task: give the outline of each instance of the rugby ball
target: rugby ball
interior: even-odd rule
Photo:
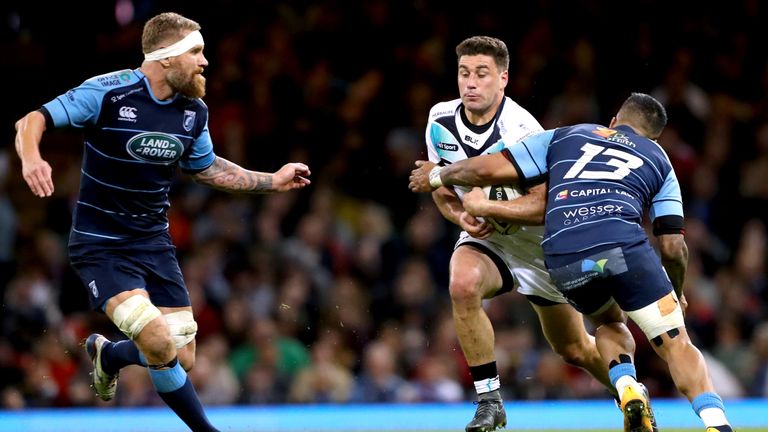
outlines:
[[[490,186],[485,186],[483,189],[484,194],[487,199],[493,201],[506,201],[515,199],[523,195],[523,192],[518,187],[509,185],[494,185]],[[520,226],[513,223],[502,221],[498,221],[490,217],[486,217],[485,220],[491,224],[498,233],[506,235],[511,234],[519,230]]]

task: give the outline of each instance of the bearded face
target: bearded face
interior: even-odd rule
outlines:
[[[178,61],[173,61],[166,75],[166,81],[173,90],[175,92],[192,99],[201,98],[205,96],[205,86],[206,80],[202,75],[202,69],[196,65],[192,64],[188,64]]]

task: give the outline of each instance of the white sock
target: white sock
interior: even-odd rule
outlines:
[[[498,375],[493,378],[485,379],[478,381],[474,381],[475,386],[477,394],[487,393],[496,390],[500,388],[500,380]]]
[[[724,412],[722,409],[714,407],[702,409],[699,413],[699,415],[703,422],[706,427],[713,427],[718,426],[729,425]]]
[[[642,391],[638,383],[632,376],[628,375],[624,375],[619,378],[616,382],[615,386],[620,398],[622,397],[627,387],[632,387],[638,394],[642,394]]]

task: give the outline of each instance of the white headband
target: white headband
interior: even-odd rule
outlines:
[[[145,61],[156,61],[180,55],[188,51],[198,45],[204,45],[204,41],[200,31],[194,31],[189,33],[186,37],[167,47],[158,49],[144,55]]]

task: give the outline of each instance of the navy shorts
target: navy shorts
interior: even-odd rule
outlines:
[[[546,260],[550,275],[557,288],[577,310],[585,314],[590,314],[595,312],[613,298],[623,311],[632,311],[640,309],[658,300],[671,292],[673,287],[661,263],[660,259],[648,242],[644,241],[638,244],[613,248],[598,252],[590,251],[580,254],[548,256]]]
[[[130,244],[118,248],[111,245],[79,245],[70,247],[70,263],[87,289],[90,304],[93,309],[101,309],[108,299],[122,292],[140,288],[146,289],[153,305],[165,307],[182,307],[191,305],[189,295],[176,256],[176,250],[168,237],[167,242],[146,245]]]

